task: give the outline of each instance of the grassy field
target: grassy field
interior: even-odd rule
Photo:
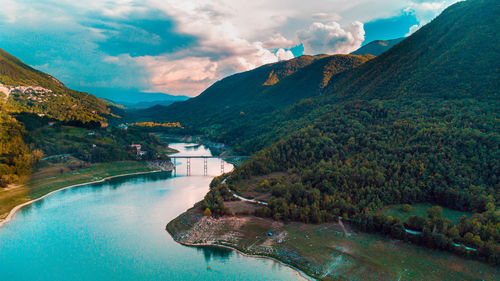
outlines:
[[[409,217],[414,215],[416,216],[427,217],[426,211],[434,205],[426,204],[412,204],[411,207],[411,211],[404,211],[402,207],[404,205],[393,205],[385,207],[381,212],[385,215],[399,218],[404,222],[408,221]],[[464,212],[458,211],[446,208],[442,208],[443,210],[443,217],[449,219],[456,224],[457,224],[459,220],[462,216],[471,217],[474,213]]]
[[[23,203],[40,197],[52,191],[68,186],[87,182],[100,180],[107,177],[131,173],[146,172],[154,170],[144,162],[130,161],[125,161],[105,163],[100,163],[88,165],[81,168],[75,168],[82,165],[74,159],[70,159],[61,163],[46,163],[34,172],[25,185],[11,186],[4,189],[0,189],[0,219],[5,218],[13,207]]]
[[[202,211],[193,208],[168,224],[168,230],[177,241],[189,244],[211,243],[230,246],[250,254],[262,255],[276,258],[288,264],[292,265],[317,278],[327,280],[498,280],[500,270],[487,264],[457,256],[446,252],[433,250],[377,235],[355,231],[347,226],[343,227],[339,224],[333,223],[315,225],[299,223],[286,223],[250,216],[225,217],[218,219],[209,219],[202,216]]]
[[[31,200],[29,196],[29,188],[23,186],[10,186],[6,188],[0,188],[0,219],[4,219],[7,216],[11,209],[18,205]]]

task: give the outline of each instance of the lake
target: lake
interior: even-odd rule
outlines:
[[[173,178],[169,172],[131,177],[118,178],[99,184],[87,185],[61,191],[19,211],[11,222],[0,228],[0,280],[172,280],[295,280],[300,278],[296,271],[271,260],[247,257],[227,249],[186,247],[175,242],[165,230],[166,223],[202,199],[208,191],[211,179],[221,173],[221,159],[208,159],[208,176],[204,176],[203,159],[191,159],[191,176],[186,176],[186,164],[184,159],[177,159],[177,176]],[[180,151],[179,155],[210,155],[210,151],[203,146],[187,147],[191,144],[177,143],[170,146]],[[226,172],[232,169],[232,164],[224,163]]]

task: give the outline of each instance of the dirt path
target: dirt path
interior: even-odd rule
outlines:
[[[230,189],[229,190],[233,195],[234,197],[239,199],[243,201],[254,203],[261,205],[268,205],[268,203],[266,202],[261,201],[253,199],[249,199],[241,196],[237,194]]]
[[[349,237],[352,235],[349,233],[348,232],[344,225],[342,221],[342,219],[343,218],[339,217],[339,223],[343,230],[346,236]]]

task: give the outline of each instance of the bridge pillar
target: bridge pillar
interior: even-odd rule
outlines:
[[[224,161],[221,157],[221,174],[224,174]]]
[[[176,166],[176,159],[177,158],[173,157],[174,162],[173,160],[173,166],[174,176],[176,176],[176,169],[177,171]]]
[[[204,158],[204,174],[205,176],[208,175],[208,163],[207,158]]]
[[[186,160],[187,170],[187,176],[191,175],[190,174],[190,158],[186,158],[187,162]]]

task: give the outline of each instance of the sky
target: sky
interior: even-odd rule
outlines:
[[[385,40],[408,36],[430,21],[456,0],[233,0],[141,0],[0,0],[0,47],[25,62],[56,77],[71,88],[118,100],[149,100],[160,93],[175,95],[196,96],[216,81],[235,73],[249,70],[262,65],[303,55],[348,53],[373,40]]]

